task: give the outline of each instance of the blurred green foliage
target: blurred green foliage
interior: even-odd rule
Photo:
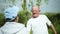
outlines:
[[[55,27],[57,32],[57,34],[60,34],[60,13],[56,14],[46,14]],[[52,31],[49,27],[49,33],[52,34],[54,33]]]
[[[22,23],[26,25],[27,24],[27,20],[32,16],[30,12],[27,11],[26,6],[26,0],[24,0],[24,2],[22,6],[23,7],[23,11],[20,11],[18,15],[19,19],[19,23]],[[52,14],[46,13],[46,14],[50,20],[51,20],[55,27],[57,32],[57,34],[60,34],[60,13],[56,14]],[[0,14],[0,27],[4,25],[5,23],[4,14]],[[40,6],[41,0],[38,0],[37,3],[38,6]],[[49,28],[49,34],[53,34],[52,30]],[[12,4],[14,5],[15,0],[12,0],[13,3]],[[46,3],[48,3],[48,0],[45,0]],[[4,11],[4,8],[1,10]],[[5,0],[4,0],[5,2],[7,1]],[[32,34],[32,32],[30,33]],[[32,3],[32,2],[31,1],[31,3]]]
[[[57,14],[52,14],[46,13],[47,17],[51,20],[55,27],[57,32],[57,34],[60,34],[60,14],[59,13]],[[26,25],[27,24],[27,20],[32,16],[30,12],[28,12],[20,11],[18,15],[19,19],[19,23],[22,23]],[[0,14],[0,27],[4,25],[5,21],[4,18],[4,14]],[[52,34],[54,33],[52,31],[49,27],[49,33]],[[31,31],[31,33],[32,33],[32,32]]]
[[[0,27],[4,25],[5,19],[4,18],[4,14],[0,14]]]
[[[26,11],[20,11],[18,15],[19,17],[19,19],[22,19],[19,21],[23,22],[21,23],[28,22],[26,21],[31,17],[31,13]],[[21,21],[22,20],[23,18],[23,21]],[[24,20],[25,18],[26,20]]]

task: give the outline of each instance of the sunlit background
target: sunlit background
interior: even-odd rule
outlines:
[[[45,12],[52,13],[60,13],[60,0],[26,0],[26,7],[28,11],[32,11],[31,10],[32,5],[36,5],[39,4],[40,6],[41,13],[47,13]],[[0,0],[0,13],[3,13],[4,10],[9,7],[12,6],[16,5],[20,7],[20,11],[23,10],[23,6],[22,5],[24,4],[24,0]]]
[[[22,23],[26,25],[28,20],[32,17],[31,9],[33,5],[38,5],[39,6],[41,11],[40,14],[44,14],[48,17],[55,27],[57,32],[57,34],[60,34],[60,0],[0,0],[0,27],[4,25],[5,23],[4,10],[8,8],[9,7],[15,6],[15,5],[19,7],[20,9],[19,13],[18,14],[19,19],[19,23]],[[53,34],[53,32],[49,27],[49,34]],[[32,32],[30,33],[32,34]]]

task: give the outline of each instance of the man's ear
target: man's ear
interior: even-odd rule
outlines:
[[[19,19],[18,16],[17,16],[15,21],[18,22]]]
[[[19,20],[19,17],[17,15],[17,20]]]

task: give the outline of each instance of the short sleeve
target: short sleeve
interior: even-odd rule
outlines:
[[[45,14],[45,16],[46,23],[49,27],[51,24],[51,22]]]
[[[30,33],[31,27],[31,20],[28,20],[27,24],[27,28]]]

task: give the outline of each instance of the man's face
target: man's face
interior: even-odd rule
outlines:
[[[33,6],[32,9],[32,13],[34,18],[38,17],[39,15],[39,7],[37,6]]]

